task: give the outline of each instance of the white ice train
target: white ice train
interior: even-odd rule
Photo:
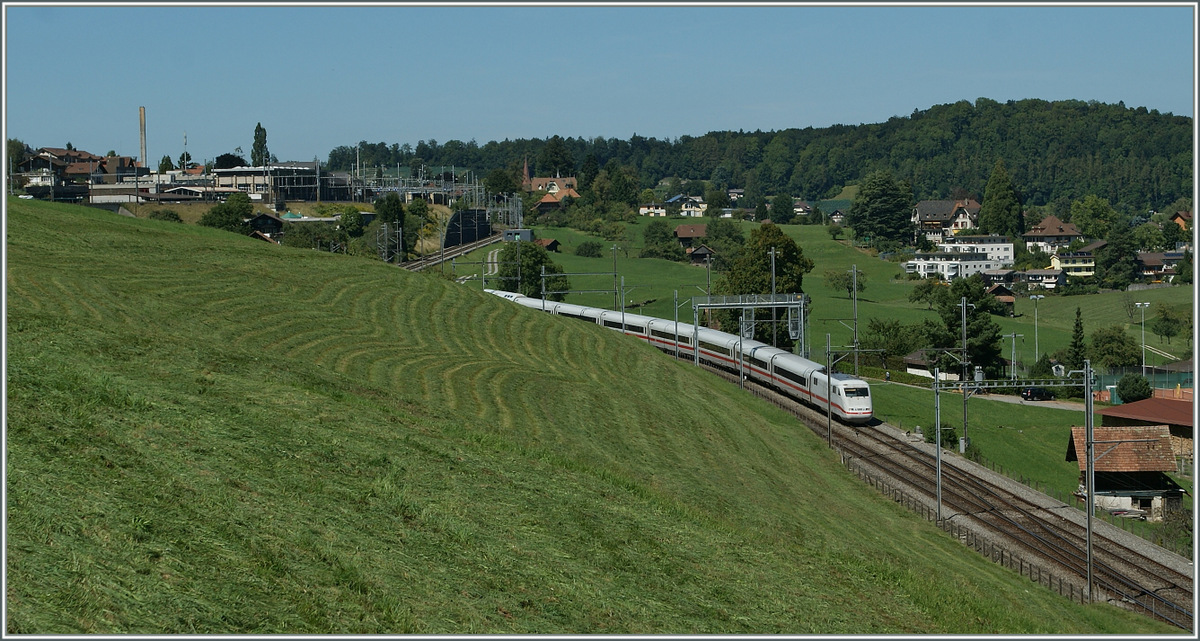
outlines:
[[[828,408],[840,421],[863,425],[871,420],[873,410],[869,386],[866,382],[849,375],[836,373],[832,375],[832,397],[827,392],[829,385],[824,365],[757,341],[741,339],[736,335],[665,319],[533,298],[510,292],[488,289],[489,293],[505,298],[523,306],[594,323],[642,339],[668,353],[694,360],[693,340],[699,344],[699,360],[733,372],[742,371],[746,376],[769,386],[786,395],[824,411]]]

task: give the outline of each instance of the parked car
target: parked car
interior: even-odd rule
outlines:
[[[1036,387],[1022,388],[1020,395],[1024,400],[1031,401],[1054,400],[1055,396],[1052,392],[1044,388]]]

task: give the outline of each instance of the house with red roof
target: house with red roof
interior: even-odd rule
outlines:
[[[1179,211],[1171,216],[1170,221],[1178,225],[1181,229],[1186,230],[1192,219],[1192,211]]]
[[[675,236],[685,250],[695,244],[697,240],[702,239],[706,237],[706,224],[684,224],[676,227],[674,231]]]
[[[978,216],[981,209],[981,204],[971,198],[963,200],[925,200],[918,202],[913,209],[911,220],[919,233],[923,233],[931,242],[938,243],[963,230],[976,228],[978,224]]]
[[[1093,447],[1094,503],[1097,508],[1155,521],[1162,520],[1164,510],[1179,510],[1186,491],[1166,474],[1177,470],[1176,458],[1172,450],[1171,436],[1167,425],[1149,426],[1093,427]],[[1087,455],[1086,427],[1073,427],[1065,460],[1078,462],[1080,473],[1080,484],[1076,497],[1087,500],[1086,483]]]
[[[1074,241],[1084,237],[1072,223],[1065,223],[1053,215],[1048,215],[1041,221],[1033,226],[1022,235],[1028,250],[1032,252],[1037,249],[1049,254],[1055,254],[1061,248],[1067,247]]]

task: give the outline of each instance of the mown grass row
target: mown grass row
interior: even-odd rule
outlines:
[[[985,561],[847,475],[821,441],[781,412],[726,384],[609,331],[539,314],[455,284],[363,260],[283,248],[201,228],[127,219],[73,206],[8,201],[7,339],[7,632],[40,634],[105,633],[1063,633],[1169,631],[1153,622],[1106,607],[1077,606]]]

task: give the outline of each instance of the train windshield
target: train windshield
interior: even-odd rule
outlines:
[[[844,387],[844,395],[847,397],[869,397],[869,388],[865,387]]]

